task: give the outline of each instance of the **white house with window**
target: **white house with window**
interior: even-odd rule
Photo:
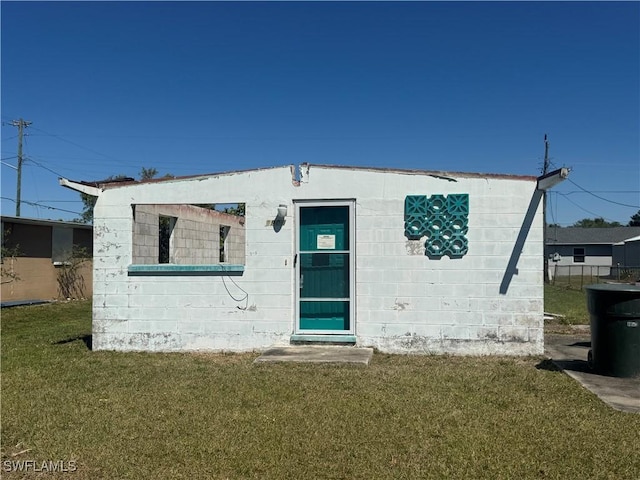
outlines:
[[[543,353],[543,246],[542,190],[566,176],[564,169],[544,177],[317,165],[289,166],[139,182],[91,183],[61,179],[62,185],[97,197],[94,213],[94,247],[93,345],[94,349],[168,351],[250,351],[291,343],[340,343],[374,347],[384,352],[529,355]],[[220,212],[222,205],[243,206],[230,210],[238,216]]]
[[[624,244],[624,241],[640,235],[640,227],[620,227],[598,228],[572,227],[548,227],[545,252],[550,261],[551,272],[557,271],[561,275],[580,275],[584,273],[595,276],[606,276],[611,275],[611,267],[617,267],[622,259],[621,267],[628,266],[636,262],[632,254],[627,257],[621,254],[617,256],[614,262],[614,244]]]

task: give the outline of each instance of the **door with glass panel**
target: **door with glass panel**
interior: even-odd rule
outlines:
[[[337,201],[335,202],[296,202],[297,234],[296,276],[297,304],[297,333],[339,334],[353,333],[354,313],[353,290],[354,252],[353,201]]]

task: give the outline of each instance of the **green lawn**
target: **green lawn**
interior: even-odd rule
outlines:
[[[41,477],[84,479],[314,479],[416,479],[420,478],[509,479],[573,479],[590,478],[635,479],[640,477],[638,446],[640,416],[613,411],[569,377],[548,367],[550,363],[540,358],[517,358],[375,355],[369,367],[292,364],[252,364],[256,354],[228,355],[91,352],[84,343],[90,331],[90,305],[86,302],[2,310],[2,478],[21,478],[19,474],[6,472],[8,464],[21,460],[60,460],[76,462],[77,471]],[[42,478],[32,471],[24,478]]]
[[[546,284],[544,288],[545,304],[544,310],[546,312],[563,315],[559,319],[557,323],[566,325],[589,324],[589,314],[587,308],[586,291],[569,288],[565,286],[551,285]]]

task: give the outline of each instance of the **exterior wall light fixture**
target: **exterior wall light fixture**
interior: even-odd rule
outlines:
[[[277,209],[277,213],[276,220],[280,221],[282,222],[287,215],[287,206],[283,204],[280,204]]]

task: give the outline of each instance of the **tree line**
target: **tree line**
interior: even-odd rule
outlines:
[[[571,227],[596,228],[623,227],[621,226],[640,227],[640,210],[633,215],[632,215],[628,223],[624,225],[616,221],[610,222],[601,217],[593,218],[585,218],[578,221],[574,223]],[[554,227],[561,228],[561,226],[557,224],[550,224],[549,227]]]

